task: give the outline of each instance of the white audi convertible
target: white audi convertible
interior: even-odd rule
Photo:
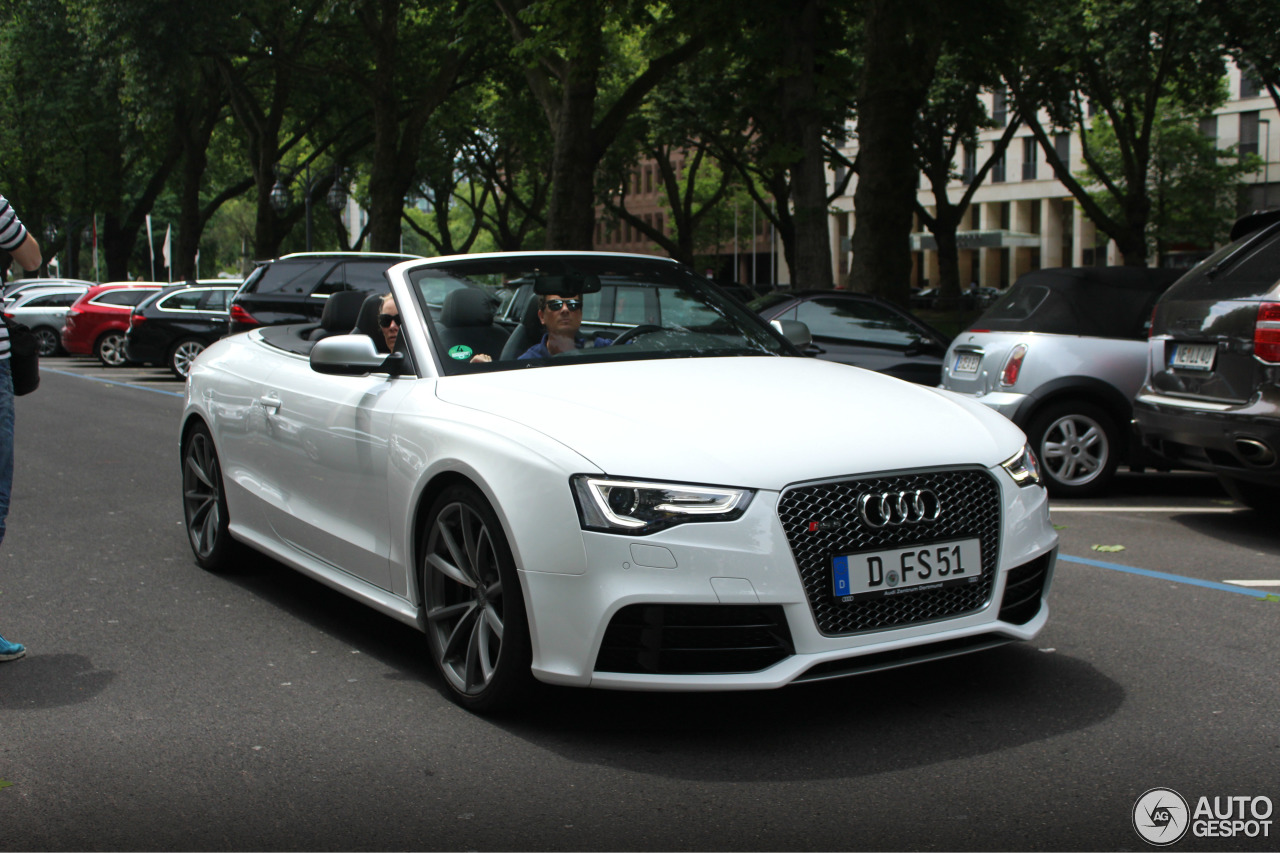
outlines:
[[[533,682],[634,690],[732,690],[773,688],[950,656],[1034,637],[1043,626],[1058,544],[1033,456],[1016,426],[979,403],[853,367],[801,357],[788,339],[805,334],[798,324],[769,325],[707,281],[671,260],[611,254],[536,252],[404,261],[387,272],[390,300],[351,291],[330,295],[319,325],[265,327],[221,340],[198,357],[189,375],[180,434],[184,516],[197,564],[212,570],[232,568],[247,545],[425,632],[431,656],[455,700],[478,712],[511,706]],[[576,346],[551,356],[544,344],[538,308],[577,329]],[[523,298],[514,328],[494,323],[495,307],[510,297]],[[389,349],[384,328],[400,330]]]

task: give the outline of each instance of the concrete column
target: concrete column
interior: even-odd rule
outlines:
[[[1060,200],[1052,198],[1047,198],[1040,201],[1041,209],[1040,221],[1041,225],[1041,264],[1045,267],[1055,267],[1067,265],[1069,261],[1062,257],[1063,248],[1062,227],[1060,212]]]

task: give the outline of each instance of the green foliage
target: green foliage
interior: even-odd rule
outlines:
[[[1199,128],[1200,115],[1172,97],[1164,97],[1158,103],[1150,140],[1151,155],[1144,191],[1152,206],[1146,225],[1146,240],[1149,253],[1162,255],[1170,244],[1187,244],[1206,250],[1224,239],[1236,214],[1237,199],[1245,176],[1257,173],[1263,162],[1255,155],[1240,156],[1234,147],[1219,149],[1214,138],[1204,135]],[[1135,194],[1127,183],[1120,141],[1110,120],[1101,113],[1094,118],[1087,140],[1094,166],[1085,168],[1078,177],[1092,188],[1090,195],[1102,209],[1115,218],[1123,216],[1120,200]],[[1103,186],[1110,175],[1111,188]]]

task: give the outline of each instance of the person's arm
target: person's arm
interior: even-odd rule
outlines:
[[[24,241],[18,248],[11,250],[11,256],[28,272],[38,269],[41,265],[43,260],[41,251],[34,237],[28,232]]]

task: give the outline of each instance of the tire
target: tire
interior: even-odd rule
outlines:
[[[128,360],[125,353],[126,336],[124,332],[118,331],[109,331],[99,337],[94,346],[94,354],[105,367],[117,367],[125,365]]]
[[[1280,510],[1280,488],[1239,479],[1219,474],[1219,480],[1225,491],[1234,499],[1249,508],[1261,514],[1273,514]]]
[[[185,380],[189,374],[192,361],[206,348],[206,344],[198,339],[194,338],[186,338],[177,342],[171,349],[167,360],[167,364],[172,373],[179,379]]]
[[[430,654],[454,701],[475,713],[493,713],[512,706],[530,690],[534,681],[531,671],[531,647],[524,601],[511,553],[496,515],[481,493],[468,483],[448,487],[433,503],[424,532],[419,578]]]
[[[1118,465],[1119,450],[1118,431],[1113,418],[1099,406],[1083,401],[1065,401],[1050,405],[1033,419],[1027,431],[1038,460],[1050,494],[1057,497],[1086,497],[1101,494],[1108,488]]]
[[[229,517],[219,460],[209,429],[202,423],[198,423],[188,433],[182,445],[183,514],[189,541],[197,564],[209,571],[225,571],[231,568],[238,546],[229,534]]]
[[[38,347],[38,355],[42,358],[55,356],[60,354],[62,349],[59,331],[46,326],[36,328],[32,330],[37,339]]]

